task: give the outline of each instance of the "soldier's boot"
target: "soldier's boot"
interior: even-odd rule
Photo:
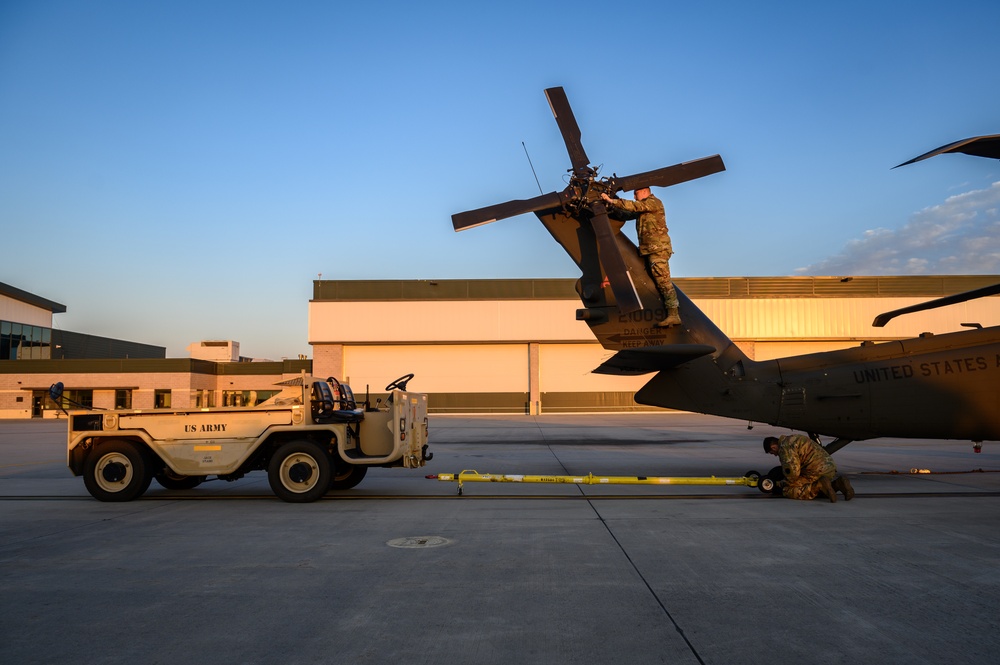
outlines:
[[[656,323],[654,327],[668,327],[682,324],[682,321],[679,315],[677,307],[673,307],[668,310],[668,313],[666,318]]]
[[[832,486],[835,491],[839,491],[844,497],[846,501],[850,501],[855,496],[855,492],[852,487],[848,479],[842,476],[838,476],[832,483]]]
[[[829,478],[824,476],[819,479],[820,487],[820,493],[826,496],[832,504],[837,501],[837,495]]]

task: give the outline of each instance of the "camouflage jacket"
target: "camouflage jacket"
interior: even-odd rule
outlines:
[[[611,202],[606,203],[610,217],[621,220],[635,219],[637,232],[639,240],[639,251],[641,255],[649,255],[666,251],[672,254],[672,247],[667,228],[664,206],[658,198],[652,194],[641,201],[615,199]]]
[[[812,483],[822,476],[833,477],[836,473],[836,466],[832,458],[823,447],[805,435],[790,435],[779,437],[779,446],[778,455],[786,481],[787,485],[793,487]]]

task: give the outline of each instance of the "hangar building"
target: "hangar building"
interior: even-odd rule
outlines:
[[[309,341],[313,348],[315,374],[343,377],[358,391],[380,389],[402,371],[415,373],[411,388],[428,393],[431,413],[531,413],[650,410],[631,398],[652,375],[624,377],[590,373],[613,353],[597,344],[586,323],[575,319],[581,304],[572,279],[525,279],[521,280],[357,281],[314,281],[314,294],[309,306]],[[998,276],[907,276],[903,277],[770,277],[676,278],[675,282],[751,359],[760,360],[851,347],[866,341],[878,342],[959,330],[962,323],[1000,324],[1000,299],[991,297],[895,319],[884,329],[870,326],[879,313],[1000,282]]]

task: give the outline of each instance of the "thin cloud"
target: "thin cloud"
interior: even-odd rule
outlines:
[[[810,275],[890,275],[913,274],[1000,274],[1000,182],[995,182],[989,188],[971,191],[949,197],[942,204],[926,208],[916,213],[902,228],[895,230],[882,228],[866,231],[862,238],[850,240],[841,252],[820,262],[795,270],[795,274]]]

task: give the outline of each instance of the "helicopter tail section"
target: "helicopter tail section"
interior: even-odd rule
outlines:
[[[613,306],[602,308],[604,315],[595,314],[592,308],[578,310],[578,318],[586,320],[597,339],[605,348],[617,352],[593,371],[603,374],[636,375],[667,370],[700,358],[709,357],[722,372],[727,372],[739,363],[748,362],[746,355],[675,285],[679,302],[679,311],[682,323],[676,326],[660,327],[655,325],[662,317],[662,306],[628,314],[619,314]]]
[[[615,352],[595,369],[595,373],[628,376],[651,375],[648,382],[634,394],[635,403],[668,408],[694,411],[730,417],[752,419],[754,414],[766,413],[776,419],[777,401],[773,392],[759,389],[762,384],[776,385],[775,363],[758,363],[752,360],[723,332],[675,284],[682,324],[665,328],[654,326],[656,310],[645,310],[629,315],[618,314],[614,308],[608,309],[616,313],[599,322],[595,316],[588,322],[594,334],[604,347]]]

